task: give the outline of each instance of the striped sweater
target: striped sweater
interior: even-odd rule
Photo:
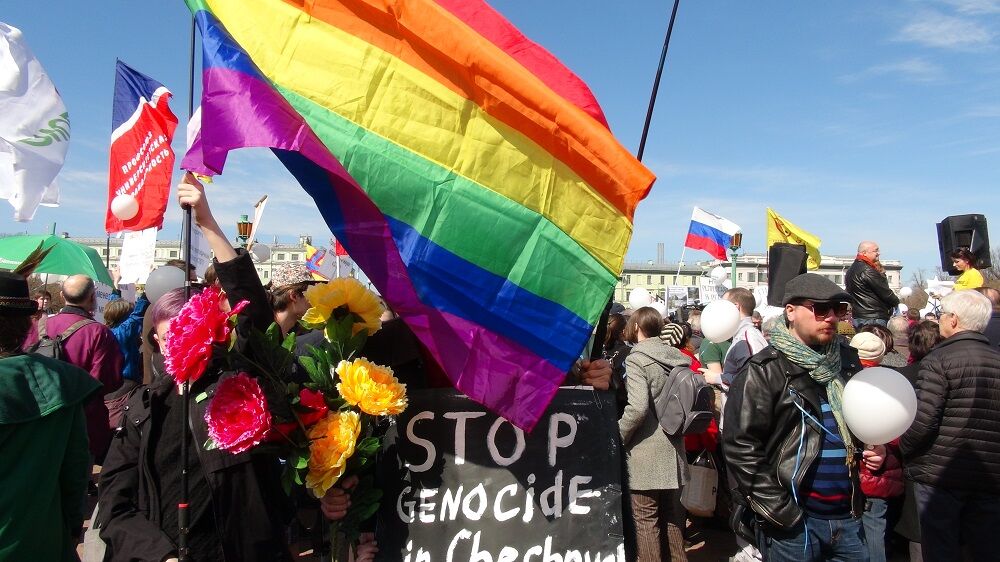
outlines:
[[[821,404],[822,410],[822,421],[825,428],[820,455],[809,468],[798,496],[804,509],[810,516],[823,519],[839,519],[851,517],[851,482],[849,468],[846,463],[847,452],[830,405],[824,399]]]

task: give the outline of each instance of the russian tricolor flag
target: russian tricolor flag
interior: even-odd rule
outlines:
[[[740,227],[734,223],[722,217],[707,212],[695,206],[693,212],[688,234],[685,243],[686,248],[704,250],[717,259],[726,260],[726,251],[733,235],[740,231]]]

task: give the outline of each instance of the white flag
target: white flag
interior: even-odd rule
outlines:
[[[60,201],[55,179],[63,165],[70,138],[70,125],[67,111],[58,93],[39,62],[25,44],[20,30],[0,22],[0,196],[8,200],[14,208],[14,220],[27,221],[32,219],[39,204],[57,206]]]

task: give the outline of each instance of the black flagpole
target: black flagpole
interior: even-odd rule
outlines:
[[[187,426],[189,422],[190,414],[189,392],[190,386],[186,379],[183,384],[183,391],[181,399],[184,424],[182,428],[181,473],[181,496],[178,503],[178,562],[189,562],[190,558],[187,542],[187,537],[189,530],[189,483],[188,479],[189,463],[190,432]],[[185,302],[191,297],[191,281],[190,277],[191,263],[191,244],[192,212],[190,206],[185,206],[182,211],[183,215],[181,239],[185,264]],[[193,113],[196,31],[196,23],[192,17],[190,39],[189,80],[188,115],[189,121]]]
[[[679,0],[674,0],[671,14],[650,98],[636,158],[641,161],[643,157],[645,145],[655,104],[662,73],[679,4]],[[614,299],[613,295],[605,307],[596,328],[591,354],[591,360],[600,359],[603,355],[603,347],[611,306]]]
[[[637,153],[637,159],[641,161],[643,157],[645,145],[658,90],[665,61],[679,4],[679,0],[674,0],[673,6],[659,62],[658,68],[656,73],[642,132],[639,147]]]

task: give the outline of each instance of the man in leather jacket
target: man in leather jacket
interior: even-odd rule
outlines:
[[[879,261],[880,251],[878,245],[874,242],[866,241],[859,244],[857,257],[848,270],[845,277],[845,286],[853,301],[853,322],[856,329],[865,324],[878,324],[886,326],[892,310],[899,305],[899,299],[889,287],[887,278]]]
[[[846,314],[849,296],[832,281],[810,272],[788,281],[783,301],[786,321],[779,323],[772,334],[771,345],[753,356],[733,381],[725,411],[723,438],[728,467],[736,482],[734,497],[754,514],[758,547],[766,560],[806,562],[830,559],[868,561],[861,519],[865,502],[860,490],[858,462],[865,462],[876,471],[882,463],[883,446],[860,452],[864,446],[851,436],[840,414],[843,383],[861,368],[857,353],[837,336],[837,321]]]

